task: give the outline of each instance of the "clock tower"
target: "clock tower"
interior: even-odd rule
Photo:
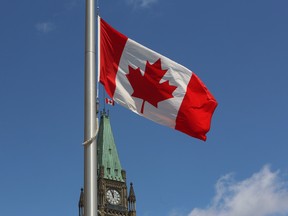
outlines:
[[[99,130],[97,140],[97,157],[98,165],[97,163],[98,183],[98,216],[136,216],[136,199],[134,191],[133,184],[130,184],[129,193],[127,189],[126,178],[126,173],[124,169],[122,169],[114,139],[110,123],[109,115],[105,111],[101,112]],[[78,207],[79,205],[79,216],[85,216],[83,209],[84,204],[83,201],[83,194],[86,191],[81,190],[81,192]]]

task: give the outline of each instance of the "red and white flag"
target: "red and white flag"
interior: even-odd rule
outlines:
[[[98,21],[100,26],[99,39],[100,80],[109,96],[116,102],[138,114],[158,123],[175,129],[194,137],[202,140],[206,140],[206,134],[210,129],[211,118],[216,107],[217,103],[213,96],[199,78],[192,71],[162,55],[132,40],[116,30],[99,17]]]
[[[105,103],[110,105],[114,106],[114,100],[107,98],[105,98]]]

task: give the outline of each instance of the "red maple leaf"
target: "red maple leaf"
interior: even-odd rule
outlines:
[[[129,74],[126,75],[134,91],[131,96],[138,98],[143,99],[141,110],[142,114],[144,110],[144,104],[146,101],[158,109],[158,102],[169,99],[170,98],[174,98],[172,94],[177,87],[169,84],[169,81],[165,81],[160,83],[160,81],[165,74],[169,70],[162,70],[161,65],[161,59],[159,58],[154,64],[150,64],[147,60],[144,76],[142,75],[139,67],[135,69],[129,66]]]

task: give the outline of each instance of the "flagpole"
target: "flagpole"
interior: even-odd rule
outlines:
[[[84,120],[84,187],[84,216],[97,216],[97,154],[96,137],[98,129],[98,123],[96,105],[96,80],[95,63],[96,59],[95,42],[95,33],[96,35],[95,26],[95,0],[86,0],[86,9],[85,32],[85,79]]]

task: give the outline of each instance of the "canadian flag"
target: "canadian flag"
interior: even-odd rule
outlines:
[[[100,81],[104,86],[107,93],[116,102],[138,114],[158,123],[175,129],[194,137],[206,141],[206,134],[210,129],[211,119],[217,103],[213,96],[199,78],[192,71],[160,54],[132,40],[116,30],[106,23],[102,18],[98,17],[99,33],[99,59]]]
[[[110,105],[114,106],[114,100],[107,98],[105,98],[105,103]]]

